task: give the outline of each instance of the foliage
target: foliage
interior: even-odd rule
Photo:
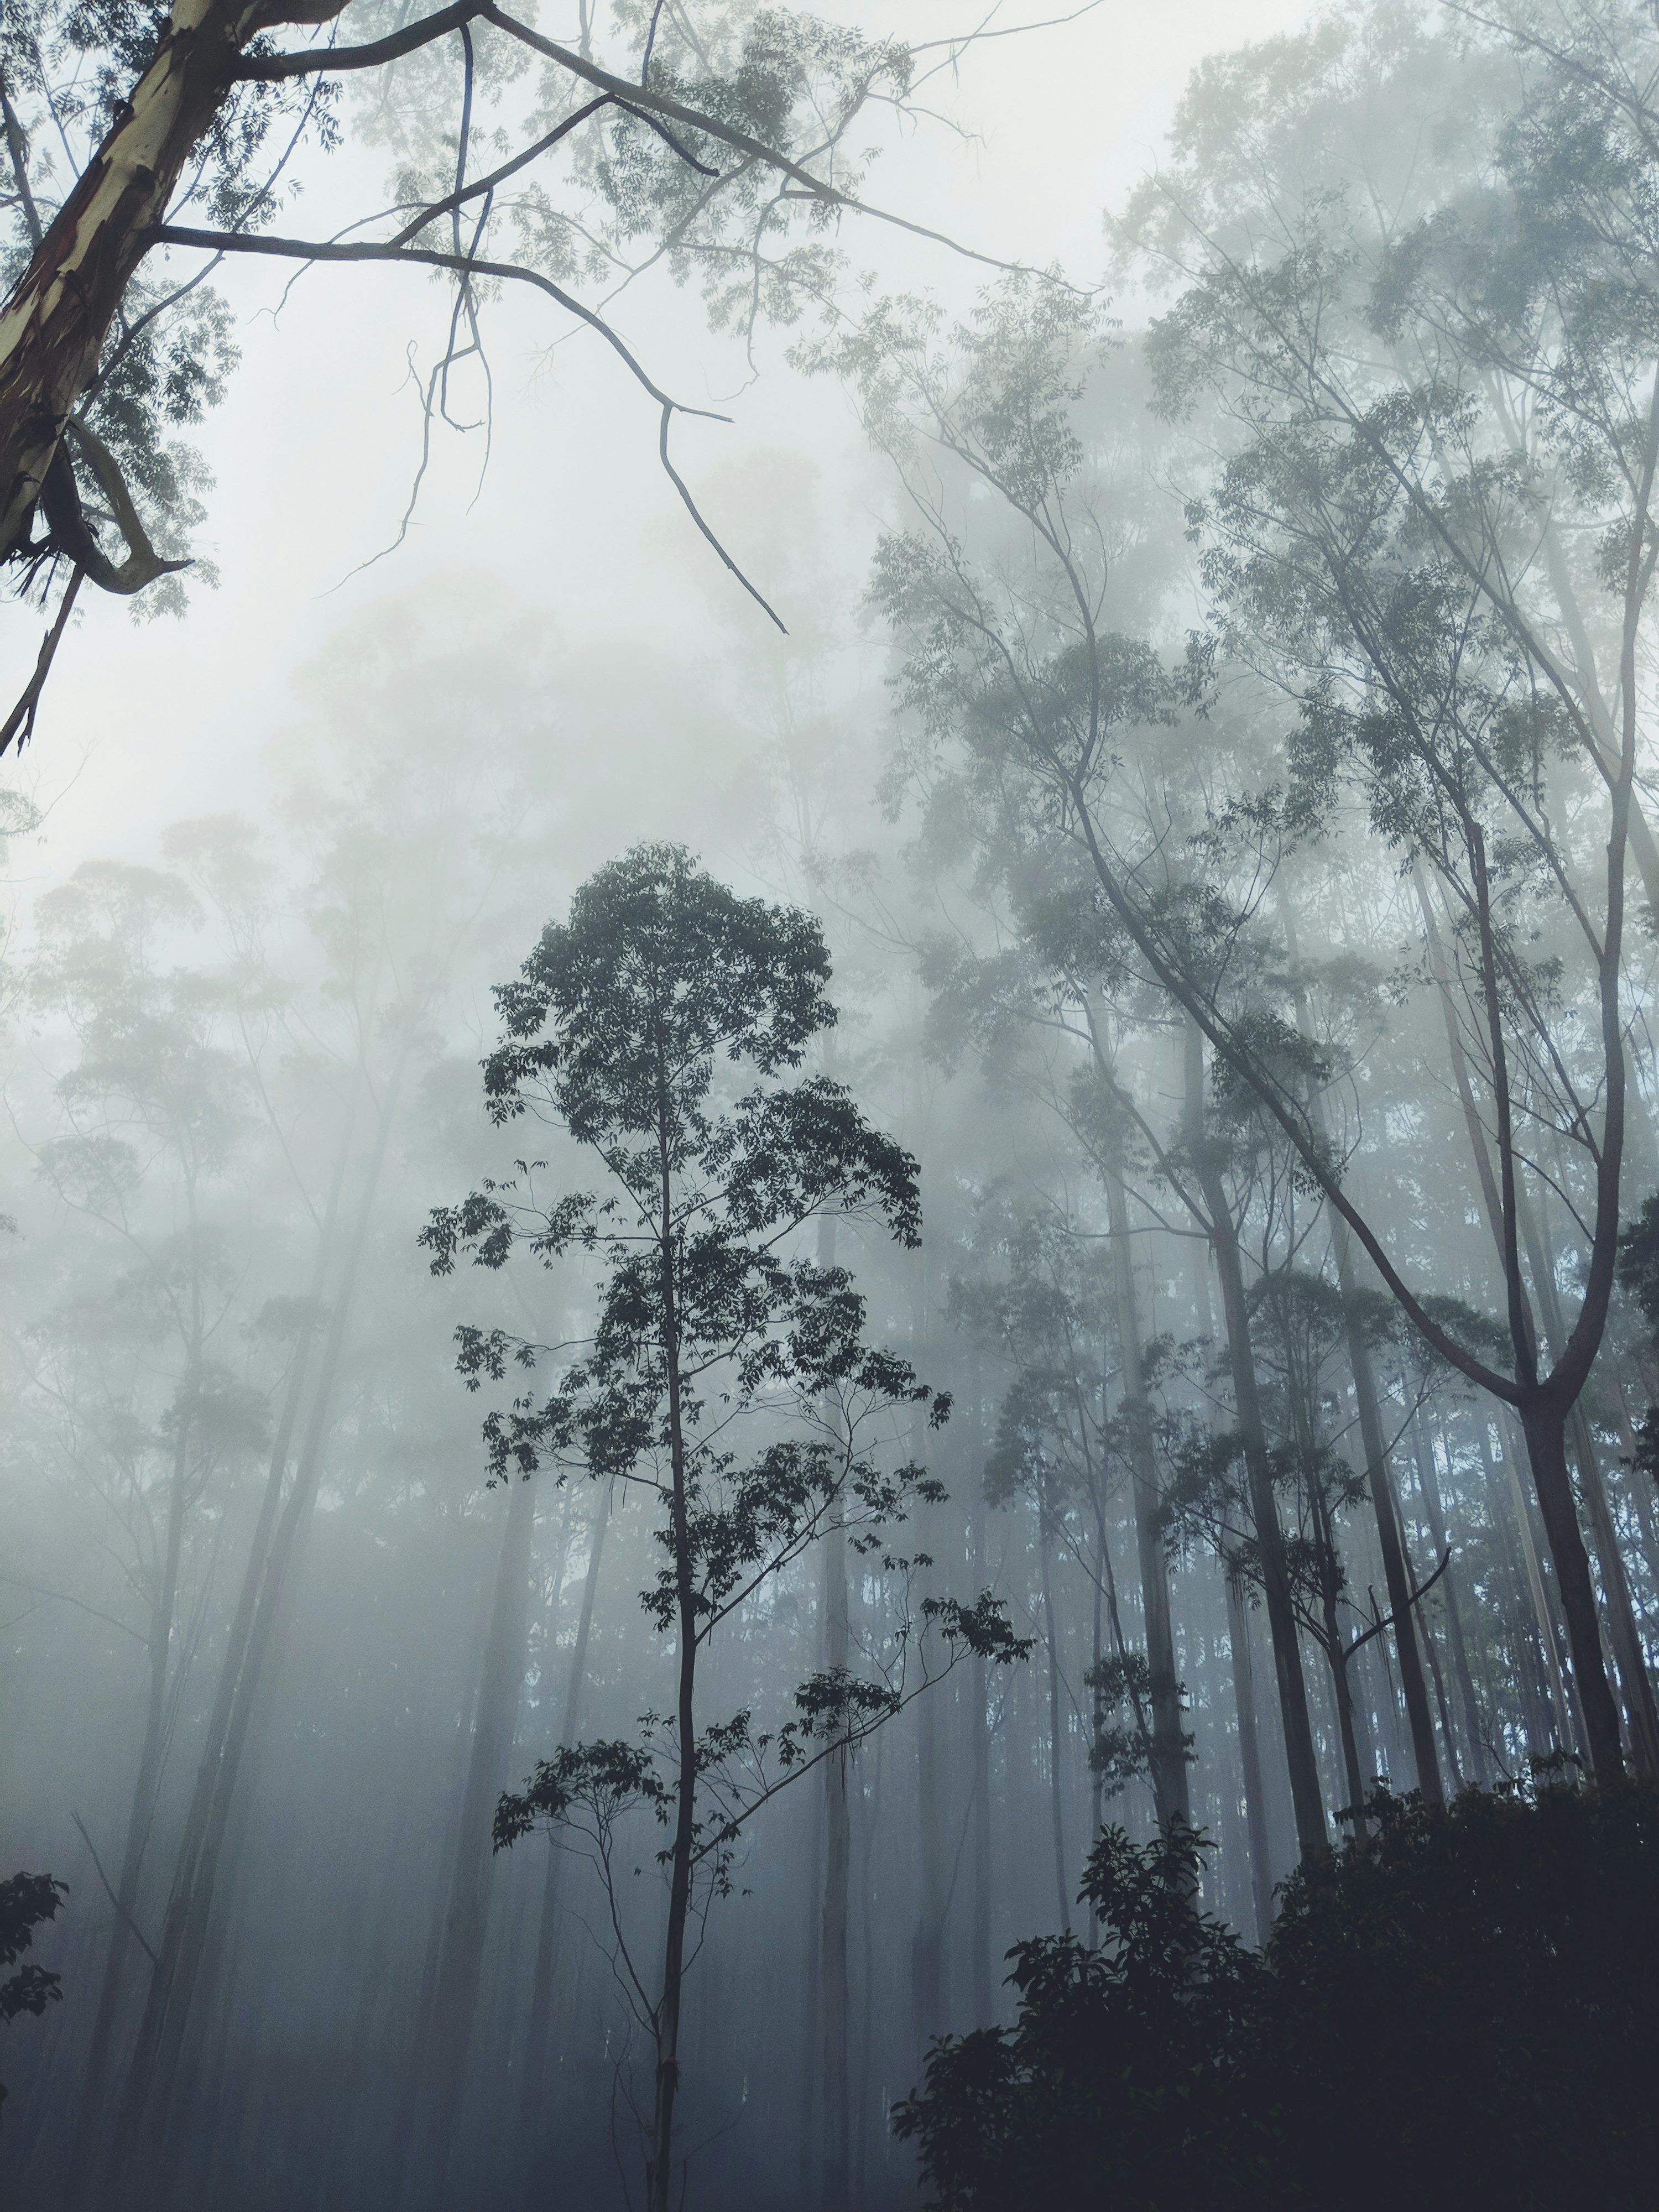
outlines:
[[[32,1962],[18,1966],[21,1954],[32,1947],[36,1926],[55,1918],[61,1899],[68,1894],[66,1886],[50,1875],[20,1873],[0,1881],[0,1966],[18,1968],[0,1983],[0,2023],[8,2023],[26,2013],[39,2016],[49,2002],[61,1998],[60,1975]],[[0,2105],[7,2092],[0,2083]]]
[[[1254,2144],[1243,2088],[1263,1967],[1254,1954],[1201,1909],[1197,1897],[1203,1838],[1177,1820],[1142,1847],[1115,1825],[1104,1828],[1089,1859],[1081,1893],[1097,1911],[1106,1940],[1092,1950],[1071,1933],[1024,1941],[1009,1954],[1020,2009],[1017,2024],[937,2040],[927,2061],[926,2089],[896,2108],[896,2132],[918,2142],[933,2204],[1010,2212],[1039,2203],[1104,2202],[1128,2206],[1232,2203],[1242,2158],[1261,2160],[1273,2137]]]
[[[1370,1832],[1303,1866],[1281,1890],[1281,1917],[1259,1955],[1203,1913],[1196,1893],[1202,1840],[1179,1830],[1142,1847],[1108,1828],[1091,1858],[1085,1893],[1097,1899],[1107,1940],[1092,1953],[1073,1937],[1043,1937],[1013,1950],[1018,2022],[936,2044],[923,2091],[899,2109],[898,2128],[920,2143],[933,2203],[943,2212],[1089,2202],[1139,2208],[1324,2204],[1338,2176],[1345,2203],[1392,2206],[1431,2186],[1439,2201],[1543,2209],[1576,2201],[1624,2209],[1648,2202],[1658,2136],[1645,2079],[1651,1992],[1659,1966],[1659,1784],[1575,1789],[1542,1779],[1535,1789],[1466,1793],[1443,1813],[1381,1790],[1367,1804]]]
[[[1024,1655],[994,1599],[910,1601],[911,1579],[927,1555],[898,1556],[889,1537],[915,1504],[942,1503],[943,1486],[902,1453],[907,1427],[942,1425],[950,1407],[900,1357],[866,1340],[866,1304],[849,1271],[810,1255],[802,1231],[825,1213],[866,1220],[904,1247],[921,1237],[916,1163],[866,1120],[845,1087],[820,1076],[794,1077],[810,1042],[834,1026],[826,947],[811,916],[733,894],[675,846],[641,846],[600,871],[575,894],[568,921],[549,925],[518,981],[497,992],[507,1036],[484,1064],[486,1101],[498,1123],[532,1115],[568,1132],[606,1177],[601,1191],[538,1195],[538,1162],[434,1215],[422,1237],[441,1273],[465,1251],[486,1269],[501,1269],[520,1246],[546,1266],[578,1254],[594,1267],[592,1327],[580,1341],[544,1345],[500,1329],[460,1328],[460,1368],[471,1388],[550,1364],[553,1388],[491,1411],[483,1425],[494,1474],[528,1479],[545,1465],[623,1484],[652,1504],[659,1565],[640,1602],[672,1653],[678,1688],[671,1718],[647,1712],[638,1740],[563,1746],[496,1810],[497,1850],[542,1823],[591,1857],[606,1894],[618,1982],[659,2062],[647,2167],[652,2205],[666,2203],[687,1927],[730,1890],[733,1848],[748,1822],[787,1784],[853,1748],[935,1678],[937,1648],[1006,1662]],[[837,1666],[803,1681],[779,1725],[757,1729],[748,1709],[710,1723],[696,1710],[699,1656],[722,1626],[764,1601],[832,1528],[893,1582],[897,1618],[865,1676]],[[617,1822],[637,1808],[660,1823],[670,1905],[660,1978],[639,1956],[613,1860]]]

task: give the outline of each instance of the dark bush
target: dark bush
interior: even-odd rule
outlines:
[[[1653,2093],[1659,1965],[1659,1784],[1466,1794],[1444,1813],[1382,1792],[1371,1802],[1372,1831],[1291,1879],[1270,1945],[1259,1956],[1201,1911],[1195,1888],[1201,1842],[1184,1831],[1139,1848],[1120,1829],[1104,1831],[1085,1881],[1107,1935],[1096,1952],[1072,1938],[1040,1938],[1012,1952],[1020,2010],[1014,2027],[940,2040],[929,2057],[925,2089],[897,2112],[897,2129],[919,2142],[931,2202],[945,2212],[1058,2212],[1074,2204],[1141,2212],[1232,2212],[1297,2205],[1649,2208],[1659,2198],[1659,2130]]]

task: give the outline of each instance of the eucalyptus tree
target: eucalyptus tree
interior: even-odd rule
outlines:
[[[270,848],[244,818],[217,816],[173,825],[163,842],[214,921],[226,963],[212,982],[246,1100],[263,1127],[276,1188],[285,1189],[299,1237],[289,1298],[295,1339],[282,1383],[258,1518],[248,1546],[136,2032],[108,2136],[109,2159],[126,2171],[155,2146],[209,1958],[234,1811],[258,1774],[250,1744],[256,1714],[267,1708],[321,1487],[372,1239],[384,1210],[383,1182],[411,1077],[434,1051],[456,970],[514,895],[519,877],[540,854],[545,815],[512,732],[478,735],[457,750],[450,726],[414,725],[388,701],[377,710],[348,694],[349,757],[328,759],[327,798],[306,794],[301,767],[289,799],[289,849]],[[382,674],[363,654],[360,681]],[[88,2130],[106,2126],[102,2111],[87,2115]]]
[[[1090,1751],[1095,1829],[1103,1801],[1137,1779],[1149,1783],[1158,1821],[1190,1817],[1187,1775],[1192,1739],[1182,1725],[1182,1686],[1176,1675],[1159,1473],[1143,1469],[1141,1444],[1153,1443],[1156,1357],[1148,1360],[1137,1331],[1126,1352],[1115,1331],[1111,1281],[1127,1241],[1040,1201],[1021,1207],[1006,1189],[986,1194],[971,1249],[973,1264],[953,1280],[951,1304],[956,1318],[1009,1372],[984,1473],[987,1498],[997,1505],[1027,1498],[1037,1519],[1041,1599],[1049,1661],[1049,1777],[1060,1925],[1068,1924],[1070,1894],[1060,1811],[1065,1749],[1053,1576],[1057,1555],[1071,1554],[1090,1585],[1091,1629],[1086,1683],[1094,1697]],[[1145,1626],[1140,1644],[1128,1640],[1112,1552],[1126,1488],[1129,1493]]]
[[[836,283],[835,223],[861,201],[868,155],[854,128],[883,106],[905,112],[914,66],[908,47],[842,26],[744,4],[601,10],[584,0],[575,42],[560,41],[491,0],[456,0],[417,17],[375,0],[153,0],[87,9],[62,0],[16,0],[0,35],[7,296],[0,319],[0,551],[27,584],[67,576],[34,675],[0,735],[0,746],[28,728],[82,578],[114,593],[177,591],[206,487],[201,462],[180,437],[220,396],[238,356],[230,313],[209,281],[231,257],[260,255],[299,266],[390,264],[446,280],[447,330],[422,381],[428,447],[435,427],[461,427],[459,384],[470,374],[487,413],[489,303],[504,290],[534,292],[570,327],[594,332],[651,408],[665,471],[705,538],[716,544],[669,454],[675,417],[714,413],[675,399],[632,349],[607,313],[612,293],[659,264],[700,286],[713,325],[746,333],[826,297]],[[391,171],[384,206],[369,203],[328,237],[282,235],[279,221],[317,160],[343,143],[385,154]]]
[[[878,597],[909,646],[908,692],[925,749],[972,759],[991,805],[1025,805],[1085,858],[1098,898],[1231,1082],[1246,1086],[1415,1328],[1520,1418],[1562,1594],[1597,1768],[1620,1765],[1619,1717],[1601,1654],[1594,1589],[1567,1463],[1567,1429],[1602,1337],[1610,1296],[1626,1118],[1625,887],[1645,658],[1642,627],[1658,539],[1648,527],[1659,443],[1641,288],[1595,262],[1591,229],[1577,237],[1559,297],[1481,286],[1486,263],[1453,204],[1437,224],[1423,194],[1450,185],[1444,163],[1416,179],[1376,116],[1411,112],[1432,75],[1410,21],[1389,11],[1252,52],[1201,74],[1176,124],[1177,161],[1146,188],[1120,233],[1133,267],[1169,274],[1178,295],[1145,342],[1156,407],[1189,434],[1188,514],[1212,623],[1195,659],[1163,612],[1164,653],[1120,629],[1103,580],[1117,547],[1091,483],[1090,330],[1069,304],[1043,313],[1015,287],[950,344],[884,307],[844,346],[878,435],[904,469],[922,526],[890,540],[878,567]],[[1222,990],[1237,924],[1257,908],[1289,842],[1350,829],[1433,877],[1455,944],[1451,987],[1482,1097],[1510,1348],[1496,1366],[1436,1321],[1379,1206],[1346,1170],[1361,1133],[1345,1115],[1340,1055],[1316,1079],[1282,1050],[1297,998],[1230,1006]],[[1283,757],[1220,752],[1192,788],[1170,774],[1170,726],[1184,679],[1214,724],[1278,693],[1293,711]],[[1464,179],[1485,144],[1498,179],[1481,220],[1538,223],[1539,161],[1502,137],[1502,105],[1446,72]],[[1523,1249],[1527,1193],[1544,1175],[1563,1193],[1583,1251],[1577,1313],[1551,1334]],[[1612,748],[1561,658],[1566,621],[1543,540],[1571,523],[1571,578],[1617,652]],[[1019,586],[976,550],[950,473],[990,488],[1027,542]],[[1637,1634],[1621,1627],[1621,1672],[1638,1756],[1649,1756],[1650,1691]],[[1377,1517],[1395,1616],[1408,1642],[1407,1582],[1380,1462]],[[1188,922],[1201,881],[1223,965],[1195,959]],[[1425,222],[1392,233],[1390,179]],[[1420,1766],[1433,1749],[1422,1696],[1413,1699]],[[1528,421],[1519,444],[1507,432],[1522,386]]]
[[[655,1509],[660,1565],[641,1602],[672,1652],[672,1697],[636,1739],[562,1746],[496,1813],[498,1848],[543,1820],[586,1837],[605,1881],[623,1983],[656,2060],[645,2171],[651,2212],[672,2203],[685,1971],[712,1900],[729,1890],[733,1851],[754,1816],[790,1784],[851,1750],[937,1678],[936,1645],[1009,1660],[1021,1650],[988,1594],[970,1608],[941,1598],[902,1607],[883,1665],[864,1675],[842,1664],[813,1674],[768,1728],[746,1711],[710,1720],[699,1701],[699,1666],[713,1639],[794,1570],[836,1524],[861,1554],[904,1580],[889,1534],[913,1502],[939,1502],[943,1487],[915,1463],[892,1464],[895,1418],[913,1407],[938,1426],[949,1408],[902,1358],[866,1340],[865,1304],[848,1270],[808,1255],[801,1232],[828,1211],[914,1247],[921,1234],[915,1160],[866,1121],[845,1088],[822,1076],[785,1080],[835,1018],[823,937],[807,915],[741,898],[701,872],[681,848],[643,847],[602,870],[576,893],[567,922],[549,924],[519,979],[496,993],[507,1035],[485,1064],[485,1099],[498,1122],[531,1115],[567,1130],[605,1175],[603,1192],[545,1193],[533,1163],[434,1215],[422,1236],[441,1273],[462,1255],[498,1268],[520,1247],[545,1262],[582,1255],[597,1271],[592,1328],[581,1342],[547,1346],[497,1328],[460,1330],[460,1368],[473,1386],[554,1365],[550,1395],[529,1389],[484,1420],[492,1468],[503,1479],[529,1479],[547,1464],[641,1492]],[[618,1821],[642,1808],[662,1824],[667,1893],[660,1969],[652,1972],[626,1922],[616,1848]],[[754,1080],[737,1097],[716,1078],[741,1069]]]
[[[1568,184],[1536,123],[1565,104],[1601,145],[1617,128],[1618,101],[1547,56],[1513,107],[1470,100],[1468,71],[1448,79],[1468,165],[1491,157],[1492,188],[1425,205],[1419,184],[1397,213],[1384,190],[1399,155],[1358,114],[1353,58],[1327,69],[1312,51],[1295,112],[1259,142],[1241,195],[1237,137],[1205,86],[1183,118],[1176,171],[1143,190],[1125,230],[1181,287],[1148,341],[1158,406],[1174,416],[1195,403],[1222,422],[1222,458],[1192,509],[1222,635],[1297,703],[1290,800],[1298,824],[1353,818],[1434,879],[1449,924],[1460,1025],[1481,1088],[1510,1346],[1496,1366],[1440,1328],[1316,1127],[1240,1037],[1217,1026],[1215,1041],[1247,1073],[1395,1298],[1437,1349],[1519,1414],[1561,1589],[1594,1761],[1605,1772],[1621,1764],[1617,1711],[1601,1659],[1590,1572],[1567,1465],[1567,1430],[1603,1336],[1613,1279],[1626,1126],[1625,897],[1647,658],[1643,629],[1658,543],[1650,526],[1659,443],[1651,305],[1607,223],[1639,186],[1639,168]],[[1554,1281],[1528,1276],[1523,1216],[1541,1174],[1537,1149],[1559,1145],[1585,1253],[1577,1313],[1548,1326]],[[1352,33],[1385,108],[1421,94],[1426,33],[1380,49],[1362,23]],[[1624,1644],[1626,1699],[1639,1758],[1653,1759],[1652,1693],[1634,1636]],[[1310,118],[1339,143],[1349,177],[1314,185],[1305,156]],[[1597,639],[1610,648],[1603,714],[1582,657]],[[1632,11],[1618,11],[1631,53],[1652,43]],[[1276,72],[1282,54],[1242,59],[1236,76]],[[1502,77],[1503,52],[1477,58]]]
[[[98,1462],[89,1472],[125,1534],[131,1582],[143,1607],[148,1687],[124,1843],[111,1892],[115,1911],[88,2062],[88,2098],[104,2100],[131,1968],[141,1882],[151,1854],[158,1787],[197,1634],[189,1611],[205,1594],[191,1572],[195,1518],[214,1480],[258,1446],[264,1423],[258,1390],[229,1363],[246,1255],[228,1239],[222,1187],[248,1133],[247,1091],[223,1034],[223,997],[179,955],[201,915],[185,884],[168,872],[92,861],[40,902],[31,993],[38,1008],[65,1019],[79,1053],[56,1083],[59,1130],[39,1150],[40,1170],[61,1203],[98,1234],[100,1281],[35,1325],[39,1379],[68,1415],[70,1455]]]

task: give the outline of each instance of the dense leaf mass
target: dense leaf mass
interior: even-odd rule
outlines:
[[[1372,1832],[1303,1867],[1280,1890],[1281,1914],[1264,1953],[1254,1953],[1203,1911],[1198,1896],[1202,1839],[1179,1827],[1143,1847],[1109,1827],[1091,1857],[1084,1887],[1106,1931],[1098,1949],[1064,1935],[1022,1942],[1012,1953],[1018,2021],[935,2044],[923,2090],[898,2110],[899,2131],[917,2140],[938,2212],[1024,2212],[1031,2206],[1100,2204],[1136,2212],[1185,2207],[1379,2206],[1417,2200],[1516,2208],[1650,2204],[1659,2136],[1648,2087],[1652,1990],[1659,1963],[1659,1784],[1574,1789],[1552,1778],[1533,1791],[1468,1792],[1443,1813],[1381,1790],[1368,1804]]]

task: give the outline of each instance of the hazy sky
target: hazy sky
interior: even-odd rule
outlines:
[[[406,349],[429,362],[445,312],[437,289],[401,270],[308,271],[274,315],[291,270],[252,264],[226,284],[242,314],[243,367],[198,440],[218,478],[201,545],[221,566],[221,587],[197,592],[186,618],[134,624],[126,606],[88,592],[58,665],[34,747],[9,773],[51,808],[46,834],[13,872],[55,881],[88,852],[145,855],[159,827],[177,817],[257,804],[267,749],[296,727],[354,655],[391,667],[434,646],[475,661],[484,702],[527,678],[548,689],[549,743],[580,742],[587,774],[596,738],[644,720],[665,741],[663,668],[696,669],[752,615],[710,605],[720,575],[656,467],[654,413],[592,338],[566,337],[546,303],[522,298],[491,311],[496,403],[493,461],[479,489],[477,437],[444,441],[408,542],[362,574],[349,572],[396,534],[419,443]],[[990,252],[1095,276],[1100,261],[1100,213],[1151,161],[1187,70],[1206,52],[1291,26],[1309,12],[1303,0],[1194,0],[1162,7],[1109,0],[1078,22],[983,46],[927,91],[970,137],[932,125],[894,143],[875,169],[869,196]],[[693,306],[663,284],[629,296],[617,320],[661,382],[693,404],[732,404],[733,427],[681,425],[677,454],[736,552],[787,605],[789,578],[763,541],[790,521],[754,487],[816,479],[848,619],[881,492],[842,395],[793,375],[773,343],[760,383],[738,391],[740,363],[700,330]],[[864,223],[846,241],[886,283],[929,283],[965,306],[981,278],[969,264]],[[646,792],[624,747],[616,777],[611,849],[672,823],[678,790],[696,765],[683,757]],[[361,154],[317,166],[307,201],[283,228],[316,234],[374,198],[378,158]],[[975,12],[943,0],[885,9],[863,0],[866,27],[921,40],[963,29]],[[0,662],[9,681],[33,656],[39,624],[15,609]],[[1003,18],[1018,23],[1044,11],[1007,0]],[[582,701],[559,713],[562,667]]]

